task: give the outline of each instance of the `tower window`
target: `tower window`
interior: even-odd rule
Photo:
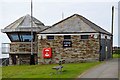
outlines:
[[[11,34],[10,37],[12,41],[19,41],[19,38],[17,34]]]
[[[22,34],[20,35],[21,41],[26,42],[30,42],[33,38],[34,37],[29,34]]]
[[[33,42],[35,39],[35,34],[32,35],[32,37],[30,33],[9,33],[8,35],[11,41],[14,42],[30,42],[33,38]]]

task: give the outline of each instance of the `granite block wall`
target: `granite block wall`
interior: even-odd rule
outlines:
[[[63,46],[64,36],[60,35],[56,35],[55,37],[54,35],[54,40],[47,40],[46,38],[41,40],[42,39],[38,39],[38,63],[40,64],[44,64],[59,63],[59,61],[62,61],[64,63],[69,63],[80,62],[91,61],[98,60],[99,58],[99,49],[100,47],[99,42],[99,38],[90,38],[86,40],[80,39],[80,36],[78,35],[72,35],[70,40],[68,41],[72,41],[72,47],[67,48],[63,48]],[[48,59],[44,59],[42,55],[42,52],[43,48],[52,48],[52,58]]]
[[[30,64],[30,54],[10,54],[9,57],[9,61],[10,65],[19,65],[26,64]],[[35,59],[35,63],[37,64],[37,54],[34,55]]]
[[[13,42],[11,43],[10,44],[10,48],[9,61],[10,65],[16,64],[20,65],[18,64],[29,64],[30,62],[31,46],[31,43],[29,42]],[[34,42],[33,45],[33,50],[35,57],[35,61],[37,64],[37,51],[38,51],[37,47],[37,43]]]
[[[12,42],[10,45],[10,53],[12,54],[16,53],[15,54],[17,53],[21,54],[19,53],[30,53],[31,51],[31,43],[29,42]],[[37,43],[33,43],[33,52],[37,52],[38,50],[37,49],[37,45],[36,47]]]

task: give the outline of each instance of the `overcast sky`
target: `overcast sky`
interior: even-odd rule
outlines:
[[[46,25],[49,26],[61,20],[62,18],[62,13],[64,13],[64,18],[65,18],[72,15],[76,13],[77,14],[81,15],[85,17],[99,26],[108,31],[111,32],[111,7],[114,6],[115,6],[115,10],[114,27],[114,46],[117,46],[118,44],[118,1],[120,0],[33,0],[33,16],[40,20],[42,22]],[[25,14],[30,14],[30,0],[1,0],[0,3],[0,29],[3,29],[8,25],[16,20],[22,16],[27,15]],[[4,34],[0,32],[0,43],[8,43],[10,42],[6,34]],[[1,48],[1,44],[0,46]]]

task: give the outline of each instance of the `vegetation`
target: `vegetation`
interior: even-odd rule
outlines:
[[[120,58],[120,54],[113,54],[113,58]]]
[[[59,73],[57,74],[56,70],[53,70],[52,67],[57,66],[58,66],[58,64],[42,65],[22,65],[18,66],[20,65],[14,66],[6,66],[2,67],[2,77],[5,78],[75,78],[85,71],[86,70],[90,69],[91,68],[96,65],[100,64],[100,62],[91,62],[87,63],[77,63],[63,64],[63,69],[61,74]]]
[[[113,54],[113,58],[120,58],[120,50],[116,50]]]

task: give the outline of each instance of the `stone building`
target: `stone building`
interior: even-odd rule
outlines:
[[[84,17],[80,15],[76,14],[73,15],[63,20],[58,22],[51,26],[46,26],[41,22],[34,18],[33,22],[34,26],[33,30],[34,32],[33,38],[34,42],[34,52],[36,64],[48,64],[57,63],[60,61],[62,61],[64,63],[82,62],[86,61],[90,61],[103,60],[108,59],[112,57],[112,50],[111,41],[112,35],[108,32],[90,21]],[[30,43],[31,39],[30,32],[31,31],[30,24],[30,16],[28,15],[19,19],[1,31],[7,34],[11,41],[10,46],[10,60],[11,64],[22,64],[29,63],[30,53]],[[46,52],[47,54],[47,56],[45,58]],[[48,56],[49,53],[50,56]]]
[[[38,63],[58,63],[59,61],[63,61],[68,63],[71,62],[79,62],[86,61],[101,60],[108,59],[112,57],[111,50],[111,39],[112,35],[108,32],[105,30],[101,28],[84,17],[77,14],[75,14],[53,25],[48,29],[44,31],[40,32],[40,34],[38,34]],[[43,48],[52,48],[52,54],[53,54],[52,58],[48,59],[44,59],[41,52]]]
[[[10,40],[11,41],[10,46],[9,59],[9,63],[12,64],[29,64],[31,51],[31,39],[33,39],[33,52],[35,56],[35,60],[37,64],[37,56],[38,50],[36,44],[37,46],[37,32],[41,31],[47,28],[48,27],[44,26],[44,24],[35,18],[33,17],[32,21],[33,23],[33,34],[31,37],[31,16],[29,15],[25,15],[9,25],[0,31],[3,31],[1,32],[6,33]]]

